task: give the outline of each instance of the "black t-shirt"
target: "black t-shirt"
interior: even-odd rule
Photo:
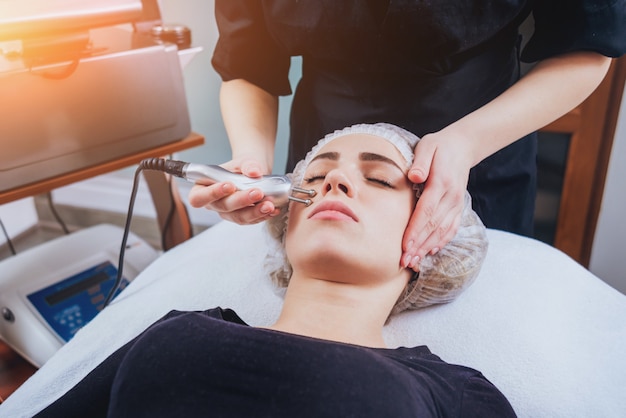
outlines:
[[[528,62],[571,51],[590,50],[610,56],[620,56],[626,49],[626,0],[603,1],[595,0],[452,0],[422,1],[372,0],[323,0],[294,2],[290,0],[216,0],[216,17],[220,34],[212,60],[214,67],[224,80],[243,78],[278,96],[291,93],[288,75],[291,56],[303,56],[303,75],[296,88],[291,110],[288,172],[326,134],[356,123],[391,122],[420,136],[439,130],[492,100],[517,81],[520,75],[520,54]],[[492,155],[472,170],[468,186],[474,207],[486,226],[531,236],[536,180],[536,142],[534,137],[527,137]],[[522,54],[518,26],[533,12],[537,28]]]
[[[410,348],[380,349],[334,342],[247,326],[232,310],[218,308],[202,312],[172,312],[113,354],[66,394],[38,415],[42,417],[187,417],[395,417],[511,417],[515,415],[505,396],[479,372],[470,368],[446,363],[423,346]]]

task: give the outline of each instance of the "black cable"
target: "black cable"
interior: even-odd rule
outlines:
[[[132,214],[139,183],[139,176],[143,167],[141,163],[135,172],[129,204],[123,235],[119,256],[117,274],[114,284],[109,293],[103,305],[103,310],[109,304],[120,285],[122,279],[124,258],[126,246],[130,229],[130,225],[132,218]]]
[[[5,236],[7,244],[12,254],[12,255],[16,255],[16,251],[10,238],[2,220],[0,218],[0,226]]]
[[[65,223],[60,216],[56,210],[52,197],[52,193],[47,191],[46,195],[48,202],[49,208],[53,216],[61,227],[64,232],[66,235],[70,233]]]
[[[182,168],[186,163],[181,161],[167,160],[159,158],[149,158],[141,161],[135,172],[134,177],[126,220],[123,235],[118,263],[117,275],[113,286],[106,298],[102,309],[106,308],[113,298],[114,295],[118,289],[122,279],[124,258],[130,227],[134,205],[139,184],[140,174],[142,170],[146,169],[160,171],[179,177],[183,176]]]
[[[168,191],[170,207],[162,229],[161,238],[161,246],[164,252],[166,251],[167,245],[166,240],[168,231],[170,227],[175,211],[175,203],[173,194],[171,189],[172,185],[172,176],[168,176],[167,182],[168,184]]]
[[[169,228],[175,212],[175,204],[174,197],[172,191],[172,176],[167,176],[168,191],[169,201],[170,205],[168,213],[161,231],[161,247],[163,251],[166,251],[166,239]],[[168,159],[172,159],[172,155],[170,154]]]

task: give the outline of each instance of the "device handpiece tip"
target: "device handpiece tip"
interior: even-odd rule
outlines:
[[[317,194],[315,190],[309,189],[305,189],[298,187],[293,187],[292,190],[293,193],[299,193],[308,195],[309,197],[313,197]],[[288,199],[295,202],[302,203],[308,206],[313,203],[311,199],[303,199],[293,196],[289,196]]]
[[[305,206],[308,206],[312,204],[312,200],[310,199],[303,199],[292,196],[288,196],[288,199],[292,201],[305,204]]]
[[[313,197],[318,193],[314,190],[310,189],[305,189],[298,187],[293,187],[292,190],[292,192],[305,194],[311,197]]]

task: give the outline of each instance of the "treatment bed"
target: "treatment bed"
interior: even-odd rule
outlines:
[[[403,313],[391,319],[384,332],[389,346],[426,345],[445,361],[477,368],[505,394],[520,417],[626,417],[626,296],[613,289],[561,252],[538,241],[495,230],[488,230],[489,250],[482,271],[474,284],[453,303]],[[250,325],[268,325],[279,314],[281,300],[264,274],[264,250],[267,237],[263,226],[240,226],[227,222],[220,223],[165,253],[138,276],[117,299],[82,330],[0,406],[0,417],[30,417],[64,393],[111,353],[170,310],[202,310],[218,306],[232,308]]]

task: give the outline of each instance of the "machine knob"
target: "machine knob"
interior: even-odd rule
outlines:
[[[3,307],[2,310],[2,316],[6,321],[11,322],[11,323],[15,321],[15,317],[13,313],[9,308],[5,307]]]

